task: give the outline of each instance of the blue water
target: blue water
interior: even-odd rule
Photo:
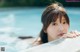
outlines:
[[[0,19],[8,19],[6,21],[6,22],[4,22],[5,20],[2,21],[0,20],[0,28],[9,27],[13,28],[15,29],[11,29],[13,30],[12,34],[16,36],[31,36],[29,35],[34,36],[38,36],[40,31],[42,27],[41,20],[41,15],[45,8],[38,8],[34,7],[34,8],[25,7],[23,8],[0,8]],[[80,31],[80,8],[68,7],[66,7],[67,12],[70,19],[70,27],[69,31],[73,30],[77,30]],[[11,21],[9,21],[10,19]],[[7,22],[8,20],[9,22]]]

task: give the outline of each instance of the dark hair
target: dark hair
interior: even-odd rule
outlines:
[[[56,18],[60,18],[60,23],[63,15],[64,17],[65,18],[67,23],[69,24],[69,18],[65,10],[62,6],[61,4],[61,7],[59,3],[55,3],[51,5],[46,8],[42,15],[41,21],[43,25],[42,29],[40,33],[41,42],[43,43],[47,43],[48,41],[48,37],[47,33],[44,32],[44,30],[46,30],[52,21],[53,22],[54,22],[58,19]]]

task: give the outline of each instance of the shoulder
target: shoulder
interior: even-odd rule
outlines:
[[[39,38],[37,38],[32,44],[35,46],[42,44],[41,39]]]
[[[26,39],[25,41],[30,44],[34,46],[36,46],[42,44],[41,39],[39,38],[35,39],[37,38],[28,38],[30,39]]]
[[[24,40],[28,43],[30,43],[34,42],[35,38],[28,38],[30,39],[26,39]]]

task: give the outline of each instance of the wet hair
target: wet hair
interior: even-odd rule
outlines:
[[[50,24],[51,22],[55,22],[59,17],[61,23],[62,15],[64,17],[68,25],[69,25],[69,18],[63,6],[61,6],[63,5],[59,3],[55,3],[50,5],[45,9],[45,10],[42,15],[41,21],[43,25],[42,29],[40,33],[41,42],[43,43],[47,43],[48,41],[48,37],[47,33],[44,32],[44,30],[46,30]]]

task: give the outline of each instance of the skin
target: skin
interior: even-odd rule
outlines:
[[[60,18],[56,18],[58,19],[54,22],[51,22],[46,30],[44,30],[45,34],[46,32],[48,36],[48,42],[58,39],[61,37],[64,38],[74,38],[78,36],[80,36],[80,32],[76,31],[74,31],[68,32],[69,26],[69,24],[67,23],[65,18],[64,17],[63,15],[60,23]],[[38,41],[33,42],[33,44],[38,45],[42,44],[41,43],[41,41],[40,37],[36,40]]]
[[[51,41],[59,38],[63,36],[65,36],[63,35],[67,33],[69,28],[69,24],[68,24],[63,16],[62,17],[61,21],[60,23],[60,18],[58,18],[55,22],[51,22],[46,31],[46,32],[48,35],[48,41]]]

